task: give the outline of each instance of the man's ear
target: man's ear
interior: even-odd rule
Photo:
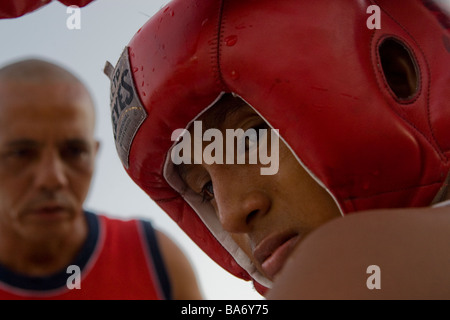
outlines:
[[[99,150],[101,145],[100,141],[96,140],[94,142],[94,156],[97,156]]]
[[[405,100],[413,97],[419,88],[419,77],[415,60],[406,46],[402,44],[399,40],[393,38],[389,38],[384,40],[379,47],[379,53],[382,69],[387,83],[398,99]]]

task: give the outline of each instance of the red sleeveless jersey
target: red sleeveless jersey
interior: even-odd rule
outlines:
[[[80,252],[71,265],[72,267],[47,277],[30,277],[15,273],[0,264],[0,299],[144,299],[170,299],[170,285],[164,264],[151,223],[143,220],[121,220],[86,212],[86,216],[89,227],[89,234]]]

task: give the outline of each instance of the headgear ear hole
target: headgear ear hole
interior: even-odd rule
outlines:
[[[401,100],[406,100],[410,99],[418,92],[419,86],[419,75],[416,61],[407,47],[397,39],[393,38],[387,38],[379,45],[379,55],[384,76],[388,85],[397,98]]]

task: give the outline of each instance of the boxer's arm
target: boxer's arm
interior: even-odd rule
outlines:
[[[332,221],[311,233],[296,249],[275,281],[274,286],[267,296],[268,299],[450,299],[450,207],[438,208],[407,209],[393,210],[381,210],[356,213]]]

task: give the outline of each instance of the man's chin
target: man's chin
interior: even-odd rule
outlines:
[[[41,212],[28,214],[21,219],[22,231],[26,233],[29,238],[44,239],[62,236],[73,231],[76,223],[75,215],[68,211],[59,211],[57,212]]]

